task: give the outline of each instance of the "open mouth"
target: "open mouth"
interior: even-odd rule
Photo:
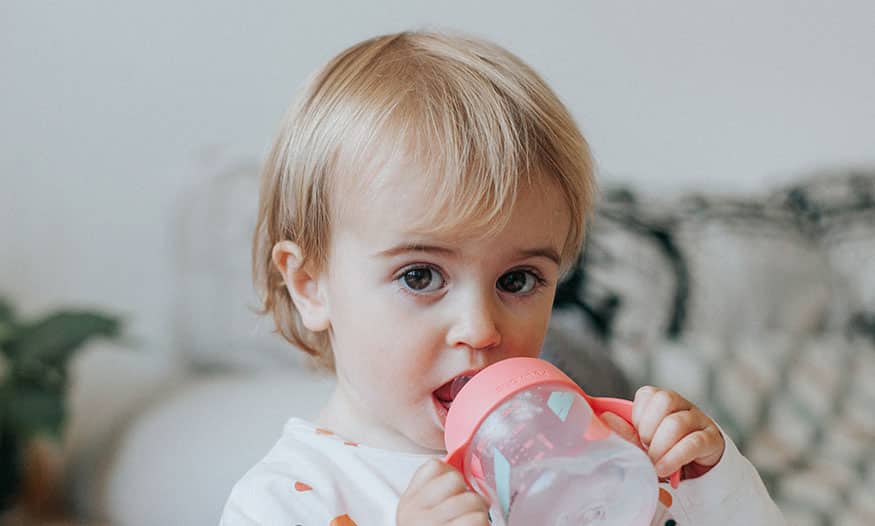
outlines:
[[[453,402],[458,394],[464,386],[474,375],[478,371],[467,371],[450,380],[433,392],[435,399],[444,409],[449,410]]]

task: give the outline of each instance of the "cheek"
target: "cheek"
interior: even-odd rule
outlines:
[[[402,375],[407,376],[420,376],[419,369],[425,366],[431,349],[435,348],[440,331],[430,330],[435,323],[403,297],[403,293],[391,290],[391,285],[362,288],[356,292],[356,287],[348,287],[343,293],[333,295],[332,326],[336,358],[349,364],[353,364],[367,374],[380,375],[384,378]]]
[[[520,349],[522,354],[529,355],[537,355],[540,351],[547,329],[552,311],[552,296],[545,301],[530,309],[524,309],[516,315],[512,323],[513,329],[509,335],[511,348]]]

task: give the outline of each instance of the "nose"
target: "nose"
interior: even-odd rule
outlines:
[[[487,350],[498,346],[501,342],[501,333],[499,329],[499,319],[501,306],[497,302],[493,290],[487,292],[472,292],[453,305],[452,324],[447,333],[447,344],[452,348],[465,347],[477,350]]]

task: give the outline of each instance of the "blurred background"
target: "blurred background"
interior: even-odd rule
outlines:
[[[567,104],[592,146],[606,197],[601,225],[628,233],[621,243],[603,243],[600,252],[628,253],[634,239],[674,236],[669,250],[642,242],[665,267],[666,289],[636,303],[618,292],[657,272],[638,267],[635,279],[606,277],[568,291],[586,317],[582,325],[625,376],[615,386],[651,381],[661,358],[642,371],[641,349],[672,346],[669,369],[686,373],[663,378],[671,387],[712,396],[706,371],[676,364],[679,347],[688,355],[731,337],[760,353],[807,346],[849,354],[846,369],[870,371],[854,360],[874,354],[868,343],[846,343],[852,327],[867,341],[875,301],[872,196],[875,147],[875,4],[864,1],[672,2],[668,3],[455,1],[293,2],[41,2],[2,0],[0,15],[0,295],[9,307],[0,380],[10,384],[15,361],[34,346],[35,329],[72,331],[57,368],[69,367],[55,383],[67,424],[53,427],[60,438],[25,454],[37,509],[53,510],[52,519],[105,524],[215,524],[232,483],[272,444],[288,414],[314,411],[312,399],[330,390],[330,380],[305,375],[297,354],[270,334],[271,322],[252,315],[248,239],[254,220],[258,168],[295,93],[312,71],[347,46],[377,34],[409,29],[459,30],[495,40],[534,66]],[[855,458],[826,485],[849,489],[833,494],[770,478],[796,524],[874,524],[875,512],[864,505],[847,517],[835,515],[871,497],[872,428],[863,423],[851,435],[862,444]],[[767,307],[752,308],[726,275],[746,282],[751,292],[778,281],[793,301],[790,320],[780,295]],[[734,291],[738,310],[707,310],[703,302],[720,303],[723,289],[709,286],[696,255]],[[757,262],[734,265],[730,273],[714,270],[715,261],[749,253],[749,233],[771,233],[757,242]],[[40,326],[53,312],[72,310],[110,319],[82,333],[83,317]],[[711,236],[715,216],[724,226],[755,215],[762,223],[732,230],[732,243]],[[788,388],[786,369],[794,359],[765,375],[763,393]],[[10,387],[2,399],[9,416],[27,407]],[[665,299],[673,315],[646,316],[654,297]],[[707,363],[734,364],[738,353],[714,351]],[[811,263],[787,278],[781,257]],[[661,319],[649,336],[635,321]],[[735,427],[740,443],[751,431],[741,418]],[[835,410],[850,395],[845,388],[827,407]],[[852,239],[834,236],[837,216]],[[799,450],[775,474],[807,454]],[[678,312],[685,313],[685,333],[676,325]],[[760,425],[776,412],[758,411]],[[715,330],[712,321],[737,320]],[[823,444],[823,424],[812,434]],[[746,326],[737,319],[760,315]],[[681,267],[673,255],[688,255]]]

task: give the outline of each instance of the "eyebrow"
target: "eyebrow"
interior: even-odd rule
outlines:
[[[392,257],[411,252],[421,252],[437,254],[447,256],[453,256],[458,255],[456,251],[450,248],[436,245],[428,245],[413,243],[404,243],[376,253],[374,257]],[[531,249],[525,249],[517,251],[515,255],[520,258],[542,257],[554,262],[557,265],[561,265],[561,260],[558,252],[553,247],[542,247]]]

